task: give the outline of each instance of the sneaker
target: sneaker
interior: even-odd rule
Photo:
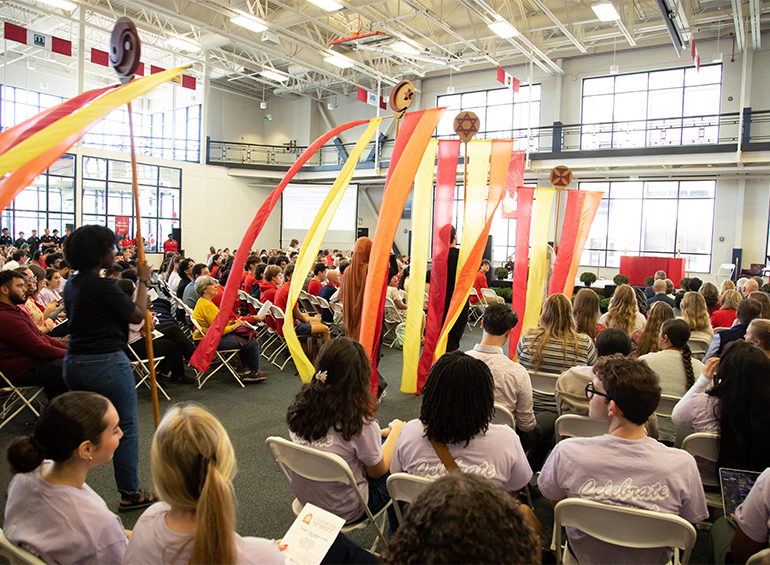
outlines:
[[[266,376],[264,372],[260,371],[258,372],[251,372],[240,377],[244,383],[257,383],[262,382],[266,380]]]

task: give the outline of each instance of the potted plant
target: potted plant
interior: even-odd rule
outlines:
[[[495,269],[495,274],[498,280],[504,280],[508,277],[509,273],[508,269],[504,267],[499,267]]]
[[[613,282],[617,285],[619,286],[624,284],[628,284],[630,281],[629,277],[625,275],[619,274],[614,277],[613,278]]]
[[[653,286],[655,280],[653,276],[649,276],[644,279],[644,282],[647,287]]]
[[[597,279],[597,276],[592,272],[586,271],[588,272],[583,272],[580,276],[580,281],[584,283],[586,287],[590,287]]]

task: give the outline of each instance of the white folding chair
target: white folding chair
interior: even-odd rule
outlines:
[[[705,355],[711,343],[711,339],[705,339],[695,338],[691,337],[688,342],[688,345],[691,351],[691,357],[700,361],[701,361]]]
[[[305,313],[311,315],[315,315],[315,309],[312,302],[310,298],[311,295],[307,292],[302,289],[299,294],[299,300],[298,300],[301,310]]]
[[[387,486],[397,519],[398,525],[403,524],[403,517],[399,502],[412,503],[420,494],[425,488],[435,480],[406,473],[400,472],[391,474],[387,480]]]
[[[130,344],[128,344],[128,348],[133,360],[129,359],[130,365],[140,380],[137,383],[135,388],[139,388],[143,383],[148,389],[152,389],[148,380],[150,377],[150,370],[148,366],[149,360],[140,358]],[[156,384],[158,389],[169,402],[170,398],[158,381],[156,377]],[[166,357],[162,356],[153,358],[156,375],[157,377],[157,368],[160,362]]]
[[[0,529],[0,555],[6,558],[11,565],[47,565],[44,561],[30,552],[10,542],[6,537],[2,529]]]
[[[494,407],[495,411],[493,416],[490,422],[491,424],[506,425],[510,426],[511,428],[515,430],[515,420],[513,414],[505,407],[495,402]]]
[[[312,306],[312,309],[308,313],[308,315],[315,317],[322,314],[320,300],[319,302],[319,297],[308,293],[308,299]]]
[[[494,290],[490,288],[481,288],[481,294],[485,301],[486,306],[499,303],[498,296]]]
[[[277,342],[278,346],[269,359],[272,364],[282,370],[291,358],[291,355],[287,355],[286,359],[282,365],[279,365],[276,361],[279,354],[288,348],[288,344],[283,336],[276,332]],[[270,307],[271,314],[276,321],[281,320],[283,324],[284,316],[284,312],[279,308],[274,305]]]
[[[655,413],[659,420],[672,421],[671,416],[674,408],[681,399],[680,397],[666,395],[662,395]],[[675,442],[675,446],[681,444],[679,433],[677,439]]]
[[[719,289],[723,281],[732,279],[733,274],[735,270],[736,266],[735,264],[729,264],[721,264],[715,276],[716,280],[716,285]]]
[[[470,301],[468,324],[470,326],[476,327],[482,318],[485,307],[484,299],[478,293],[475,288],[471,287],[469,297],[476,297],[476,302]]]
[[[6,398],[0,410],[1,429],[7,424],[26,407],[34,413],[35,417],[39,417],[39,413],[34,407],[32,403],[37,399],[38,404],[42,407],[42,403],[38,397],[44,391],[43,387],[34,386],[22,387],[15,387],[9,379],[0,371],[0,376],[6,385],[0,384],[1,387],[10,393]]]
[[[391,348],[392,348],[396,341],[397,341],[396,328],[402,321],[398,313],[398,310],[393,300],[386,296],[385,298],[385,302],[382,339],[384,344]],[[387,336],[391,334],[393,338],[388,344],[386,341]]]
[[[306,479],[321,482],[340,482],[352,488],[358,500],[366,515],[362,520],[347,524],[342,529],[342,533],[363,528],[371,524],[376,531],[377,535],[370,551],[374,552],[380,540],[386,547],[388,543],[384,535],[386,509],[391,504],[390,500],[376,515],[372,514],[358,487],[355,479],[348,465],[343,458],[336,454],[325,452],[308,446],[300,445],[279,437],[269,437],[266,441],[266,447],[291,485],[291,478],[286,468]],[[296,498],[292,504],[293,514],[298,515],[303,506]]]
[[[764,562],[766,557],[770,554],[770,549],[764,549],[754,554],[746,561],[746,565],[758,565]]]
[[[563,439],[578,437],[593,437],[603,435],[609,433],[609,425],[591,420],[589,417],[575,414],[567,414],[559,417],[555,423],[555,442],[557,443]]]
[[[333,313],[334,321],[330,327],[330,331],[333,336],[341,336],[345,334],[344,320],[342,316],[343,311],[343,307],[342,303],[336,302],[330,303],[330,307]]]
[[[675,548],[674,563],[688,564],[692,550],[696,540],[696,531],[692,524],[677,515],[621,506],[616,506],[579,498],[570,498],[560,501],[556,506],[554,512],[554,527],[556,559],[557,563],[576,563],[569,550],[561,547],[562,526],[573,527],[601,541],[633,549],[670,547]],[[680,561],[677,549],[683,550]]]
[[[532,371],[528,371],[532,387],[533,395],[533,403],[535,412],[549,411],[558,414],[555,398],[555,391],[556,383],[560,375],[543,372]]]
[[[684,440],[681,448],[692,455],[713,463],[715,470],[719,455],[719,435],[712,433],[699,432],[688,435]],[[723,505],[721,492],[721,488],[718,492],[705,491],[707,505],[716,508],[721,508]],[[701,479],[704,486],[719,487],[720,483],[718,479],[706,478],[701,475]]]

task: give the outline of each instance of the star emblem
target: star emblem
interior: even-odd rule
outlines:
[[[467,142],[474,137],[479,130],[479,118],[472,112],[466,112],[468,111],[459,113],[455,118],[454,123],[454,130],[459,137],[465,142]]]

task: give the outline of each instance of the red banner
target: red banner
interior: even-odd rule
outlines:
[[[549,295],[556,293],[565,293],[568,287],[572,290],[575,282],[567,279],[570,271],[574,255],[581,208],[585,197],[585,191],[571,190],[567,192],[568,197],[558,249],[558,254],[554,265]]]

